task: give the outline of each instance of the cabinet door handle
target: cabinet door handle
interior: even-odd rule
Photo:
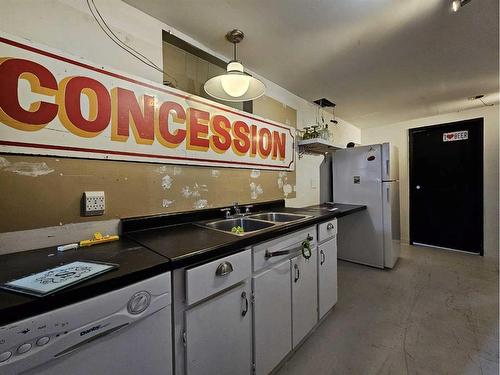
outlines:
[[[323,265],[325,261],[326,257],[324,251],[322,250],[320,250],[321,260],[320,265]]]
[[[328,223],[327,228],[327,230],[332,230],[334,227],[333,223]]]
[[[295,273],[294,281],[295,283],[299,280],[300,276],[300,272],[299,268],[297,264],[294,265]]]
[[[244,310],[242,310],[241,314],[243,317],[246,316],[247,312],[248,312],[249,306],[247,295],[245,291],[243,291],[241,295],[241,297],[244,301],[245,302],[245,306]]]
[[[233,267],[231,263],[226,261],[219,264],[219,265],[216,270],[216,276],[225,276],[229,274],[233,271]]]

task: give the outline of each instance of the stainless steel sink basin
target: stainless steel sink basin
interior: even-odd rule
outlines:
[[[263,213],[259,214],[251,215],[248,217],[253,219],[264,220],[274,222],[290,222],[299,220],[304,219],[311,216],[286,213],[270,212],[266,213]]]
[[[234,218],[221,220],[205,223],[200,223],[201,226],[220,231],[237,235],[244,235],[249,233],[253,233],[257,231],[272,227],[277,224],[273,223],[264,221],[254,220],[247,218]],[[243,233],[233,233],[232,229],[239,226],[239,227],[243,228]]]

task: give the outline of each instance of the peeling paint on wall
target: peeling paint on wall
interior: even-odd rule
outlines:
[[[174,201],[166,199],[163,199],[162,202],[162,207],[164,208],[168,208],[173,202],[174,204]]]
[[[207,208],[208,206],[208,200],[204,199],[200,199],[196,201],[195,201],[193,205],[193,208],[196,209],[200,209]]]
[[[250,176],[250,177],[255,179],[259,177],[261,173],[260,170],[257,170],[255,169],[251,171]]]
[[[287,180],[287,176],[286,172],[280,172],[279,171],[277,180],[277,184],[280,190],[281,189],[282,189],[284,185]]]
[[[254,200],[258,198],[258,196],[262,195],[264,191],[263,190],[262,186],[259,184],[254,183],[256,182],[251,182],[250,185],[250,196],[252,200]]]
[[[283,187],[283,191],[285,199],[293,190],[292,186],[290,184],[286,184]]]
[[[200,184],[196,183],[191,186],[187,185],[182,188],[181,191],[182,196],[187,199],[191,198],[196,200],[192,206],[196,209],[204,208],[208,207],[208,199],[201,199],[202,193],[208,193],[208,188],[206,184]]]
[[[11,164],[8,160],[2,157],[0,157],[0,169],[8,166]]]
[[[161,185],[164,190],[166,190],[170,189],[173,183],[173,178],[168,175],[165,175],[162,179]]]
[[[160,166],[154,169],[154,170],[156,173],[163,174],[167,172],[168,170],[168,166],[164,165]]]
[[[176,176],[181,174],[182,172],[182,171],[181,167],[175,166],[173,169],[173,175]]]
[[[33,177],[37,177],[49,174],[55,171],[51,168],[44,162],[38,163],[20,162],[16,162],[4,168],[3,170],[6,171],[18,174],[19,175]]]
[[[211,170],[211,177],[216,178],[220,177],[220,172],[221,171],[217,170],[213,169],[215,170]]]

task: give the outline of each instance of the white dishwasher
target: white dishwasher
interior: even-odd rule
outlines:
[[[17,374],[58,375],[110,375],[161,374],[170,375],[172,371],[171,294],[170,271],[107,293],[30,318],[0,327],[0,374],[5,375]]]

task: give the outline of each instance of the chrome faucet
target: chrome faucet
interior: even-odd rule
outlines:
[[[233,207],[234,213],[235,214],[231,215],[231,208],[229,207],[224,208],[220,209],[221,211],[225,213],[225,217],[226,219],[243,217],[250,214],[251,213],[250,208],[254,207],[252,206],[254,205],[245,205],[245,212],[243,213],[242,214],[241,209],[238,202],[233,202]]]
[[[235,214],[235,216],[239,216],[241,215],[241,211],[239,205],[239,203],[237,202],[233,202],[233,207]]]

